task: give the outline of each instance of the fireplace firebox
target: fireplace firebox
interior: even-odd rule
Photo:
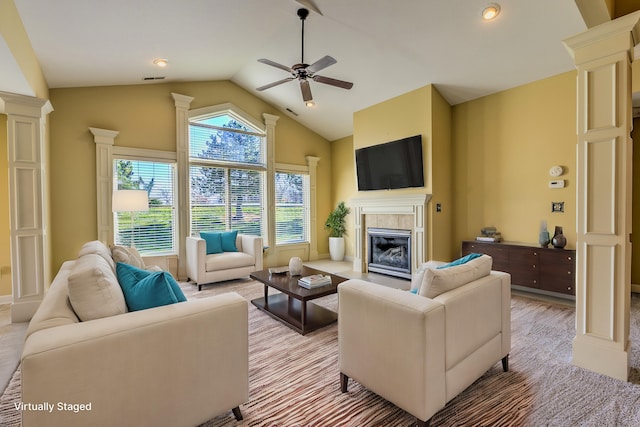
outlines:
[[[368,270],[370,271],[403,278],[411,278],[411,231],[407,230],[372,228],[367,228],[368,242]]]

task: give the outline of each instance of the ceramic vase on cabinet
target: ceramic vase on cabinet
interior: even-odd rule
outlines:
[[[552,239],[552,243],[554,247],[554,248],[558,248],[561,249],[565,247],[567,243],[566,237],[563,234],[563,228],[560,226],[556,226],[554,235]]]
[[[303,264],[301,258],[297,257],[292,257],[289,262],[289,272],[291,276],[297,276],[301,275],[303,267]]]

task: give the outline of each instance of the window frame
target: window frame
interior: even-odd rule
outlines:
[[[268,163],[270,143],[266,126],[231,104],[223,104],[190,111],[187,118],[186,161],[186,188],[188,188],[188,234],[193,236],[196,231],[193,226],[191,182],[191,167],[213,167],[226,169],[227,177],[231,169],[241,169],[261,172],[261,237],[268,242],[269,230],[269,211],[270,201]],[[196,125],[215,130],[220,130],[228,132],[232,132],[259,137],[261,141],[260,163],[237,162],[225,160],[191,157],[191,125],[196,122],[219,116],[228,116],[252,130],[248,131],[201,123]],[[232,183],[226,181],[225,201],[226,207],[230,206],[229,196]],[[230,225],[229,213],[225,217],[225,224],[228,229]]]
[[[278,243],[277,238],[277,218],[274,213],[274,228],[276,231],[276,235],[274,235],[274,242],[276,247],[290,247],[298,245],[309,245],[312,239],[311,226],[312,226],[311,203],[312,196],[311,191],[312,186],[309,166],[295,165],[291,164],[277,163],[274,169],[273,180],[275,184],[275,174],[280,173],[303,175],[304,184],[306,187],[306,192],[303,188],[304,198],[305,198],[304,202],[305,220],[306,224],[305,229],[305,240],[293,242]],[[277,209],[277,202],[274,201],[274,209]]]
[[[171,233],[173,245],[173,249],[168,251],[149,252],[137,248],[142,256],[151,257],[161,257],[178,255],[180,247],[179,230],[178,187],[178,176],[176,156],[166,152],[152,150],[122,147],[115,147],[111,156],[111,162],[113,174],[113,191],[118,190],[118,177],[115,172],[116,168],[116,162],[122,160],[126,161],[152,163],[159,163],[166,164],[171,166],[171,172],[170,176],[172,189],[172,204],[170,205],[173,212],[173,218],[171,226]],[[117,213],[113,212],[112,220],[113,240],[114,244],[116,243],[117,223],[116,219]]]

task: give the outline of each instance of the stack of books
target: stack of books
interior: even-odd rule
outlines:
[[[299,286],[303,287],[307,289],[312,289],[332,284],[331,276],[319,274],[314,274],[314,275],[302,277],[298,281]]]
[[[488,242],[501,242],[502,238],[501,233],[497,231],[496,227],[485,227],[481,229],[481,235],[477,236],[476,239],[477,241]]]

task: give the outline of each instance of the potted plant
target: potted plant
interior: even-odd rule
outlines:
[[[333,211],[329,215],[325,223],[325,228],[330,230],[329,247],[331,260],[337,261],[341,261],[344,259],[345,249],[344,235],[346,230],[346,224],[345,217],[350,213],[350,209],[346,207],[342,200]]]

